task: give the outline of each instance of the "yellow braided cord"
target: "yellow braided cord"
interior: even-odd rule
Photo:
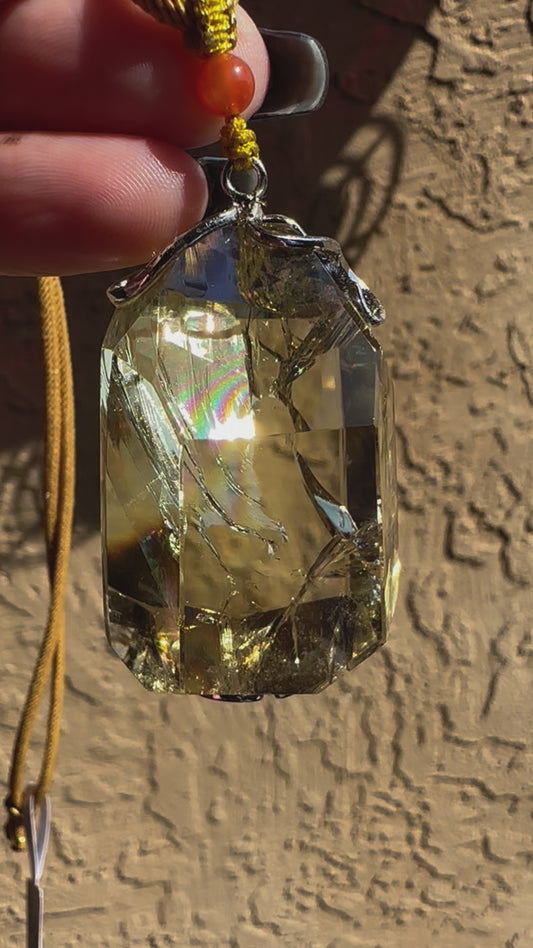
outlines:
[[[200,46],[203,52],[209,55],[221,54],[229,52],[235,48],[237,37],[235,12],[236,0],[192,0],[192,6],[198,31],[201,38]]]
[[[68,333],[62,290],[58,277],[38,279],[45,369],[46,405],[46,448],[44,488],[45,506],[45,529],[51,592],[47,624],[23,710],[15,742],[9,781],[9,794],[7,802],[9,817],[6,830],[14,849],[22,850],[25,845],[22,823],[22,813],[24,802],[24,768],[32,734],[48,682],[52,678],[46,740],[40,777],[34,793],[38,804],[49,790],[59,741],[64,679],[64,606],[74,501],[74,405]]]
[[[253,166],[253,159],[259,159],[259,149],[255,133],[247,127],[246,121],[240,115],[227,119],[221,130],[220,137],[223,155],[231,162],[237,171],[248,170]]]
[[[134,0],[134,2],[160,22],[174,27],[183,32],[189,45],[205,55],[222,54],[234,49],[237,39],[235,11],[237,0]]]

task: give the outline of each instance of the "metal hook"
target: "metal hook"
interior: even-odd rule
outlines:
[[[251,210],[258,207],[266,191],[268,183],[268,177],[264,164],[258,159],[252,159],[254,165],[250,171],[242,172],[236,172],[230,161],[226,163],[223,168],[221,178],[222,188],[234,203]]]

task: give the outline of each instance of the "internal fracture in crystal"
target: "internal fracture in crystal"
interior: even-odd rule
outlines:
[[[394,606],[398,570],[392,392],[382,354],[354,298],[315,249],[286,250],[273,239],[263,241],[240,223],[222,225],[178,254],[158,281],[117,311],[104,342],[102,365],[102,459],[106,620],[110,645],[147,689],[233,698],[317,692],[372,653],[384,641]]]

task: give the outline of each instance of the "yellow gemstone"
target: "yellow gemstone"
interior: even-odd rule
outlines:
[[[232,222],[214,230],[180,251],[157,282],[117,311],[104,342],[102,362],[102,438],[106,619],[110,644],[145,687],[154,690],[230,698],[317,692],[384,643],[396,596],[398,570],[393,408],[392,390],[379,346],[371,336],[361,303],[363,288],[322,255],[310,246],[288,251],[277,240],[274,224],[268,241]]]

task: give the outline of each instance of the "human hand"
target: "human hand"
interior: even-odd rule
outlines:
[[[204,173],[184,150],[216,141],[222,120],[201,109],[192,92],[197,58],[185,49],[179,31],[158,24],[130,0],[0,0],[0,272],[8,275],[94,272],[141,263],[203,217],[207,198]],[[248,15],[237,8],[239,42],[235,53],[251,65],[257,88],[247,115],[256,111],[264,96],[268,79],[268,60],[262,39]]]

